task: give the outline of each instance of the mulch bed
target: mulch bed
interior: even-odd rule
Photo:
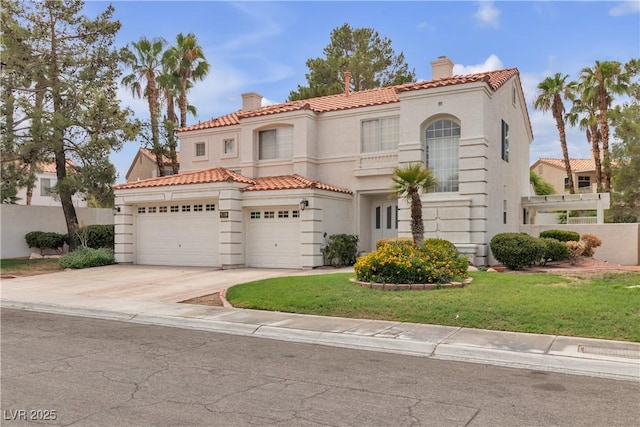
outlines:
[[[201,296],[182,301],[180,303],[199,305],[216,306],[223,307],[223,303],[218,292],[210,294]]]

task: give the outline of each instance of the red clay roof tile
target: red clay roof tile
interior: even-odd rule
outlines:
[[[296,174],[292,175],[265,177],[251,179],[222,167],[204,170],[188,172],[115,185],[112,189],[119,190],[170,186],[221,182],[235,182],[249,185],[242,190],[245,191],[285,190],[289,189],[305,189],[314,188],[342,193],[351,194],[349,190],[321,183],[317,181],[313,181]]]
[[[180,129],[181,132],[236,125],[244,118],[256,117],[302,110],[310,110],[316,113],[320,113],[373,106],[399,102],[398,93],[403,92],[477,82],[484,82],[495,91],[511,78],[519,73],[516,67],[467,75],[459,75],[451,77],[392,86],[355,92],[345,93],[282,103],[263,107],[252,111],[239,111],[212,119],[208,121]]]
[[[590,158],[586,159],[576,158],[570,158],[569,160],[571,168],[573,172],[578,172],[595,171],[595,161]],[[561,169],[565,170],[564,159],[558,158],[540,158],[537,162],[542,163]]]

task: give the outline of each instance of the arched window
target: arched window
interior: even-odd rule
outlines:
[[[437,179],[436,192],[454,192],[459,190],[459,148],[460,126],[452,120],[442,119],[435,122],[428,127],[426,131],[426,162],[427,166],[433,173]]]

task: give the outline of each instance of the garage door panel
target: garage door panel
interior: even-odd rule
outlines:
[[[246,216],[247,265],[251,267],[274,268],[297,268],[301,267],[300,256],[300,241],[301,237],[299,211],[286,207],[276,208],[252,209]]]
[[[137,237],[136,260],[137,264],[162,265],[208,266],[218,266],[218,218],[212,203],[209,210],[193,211],[194,206],[202,206],[201,202],[194,202],[194,204],[182,203],[177,212],[171,212],[169,207],[163,213],[157,208],[152,211],[149,206],[145,206],[145,212],[141,212],[138,208],[136,233]],[[188,206],[189,210],[183,210],[182,206]]]

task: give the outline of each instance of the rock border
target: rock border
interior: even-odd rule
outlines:
[[[393,284],[387,283],[365,282],[358,281],[354,278],[348,279],[353,283],[365,287],[378,290],[393,291],[418,290],[431,290],[451,288],[462,288],[472,283],[473,279],[471,276],[460,282],[453,282],[441,284]]]

